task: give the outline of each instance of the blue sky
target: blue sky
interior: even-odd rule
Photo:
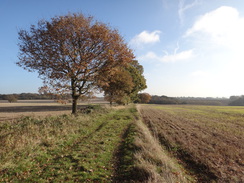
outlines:
[[[132,0],[26,0],[0,0],[0,94],[31,92],[38,92],[38,87],[42,86],[42,81],[36,73],[30,73],[19,67],[15,64],[18,60],[18,35],[17,33],[19,29],[29,29],[31,24],[36,24],[39,19],[48,19],[56,15],[63,15],[69,12],[81,12],[86,15],[93,15],[97,20],[110,24],[112,28],[117,28],[130,47],[133,49],[137,59],[144,68],[144,74],[147,81],[148,88],[144,91],[154,95],[181,96],[206,97],[228,97],[232,95],[244,95],[244,89],[244,0],[238,0]]]

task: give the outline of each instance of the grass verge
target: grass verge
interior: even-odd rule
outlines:
[[[136,121],[136,125],[137,133],[135,139],[134,144],[137,150],[135,154],[135,165],[139,171],[141,175],[145,178],[139,181],[142,182],[152,183],[163,182],[168,183],[183,182],[181,183],[188,182],[186,183],[192,182],[196,182],[195,177],[188,175],[182,166],[178,164],[177,160],[170,156],[167,151],[163,148],[158,139],[156,133],[152,133],[145,123],[144,124],[140,118]]]
[[[134,111],[135,122],[128,125],[123,134],[121,139],[120,145],[116,152],[115,157],[117,157],[116,162],[115,171],[116,173],[113,182],[120,183],[144,183],[165,183],[170,183],[181,182],[183,183],[196,182],[195,177],[188,175],[185,170],[182,166],[178,164],[177,160],[171,157],[165,149],[163,149],[156,135],[151,132],[147,125],[143,123],[141,119],[139,114],[136,109],[130,109]]]

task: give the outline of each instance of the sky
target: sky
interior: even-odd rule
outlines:
[[[244,95],[244,0],[238,0],[123,0],[29,0],[0,0],[0,94],[21,93],[38,93],[38,88],[43,85],[37,73],[29,72],[17,66],[19,50],[18,45],[18,31],[21,29],[29,30],[31,24],[35,24],[42,19],[49,19],[55,16],[64,15],[68,13],[82,13],[86,16],[92,15],[97,20],[108,24],[113,28],[117,29],[128,45],[133,51],[138,61],[144,68],[144,75],[147,81],[148,88],[143,91],[153,95],[164,95],[174,97],[228,97],[234,95]]]

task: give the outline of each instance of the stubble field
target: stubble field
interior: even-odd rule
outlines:
[[[21,117],[26,116],[46,117],[49,116],[56,116],[64,114],[70,114],[72,108],[71,103],[63,104],[58,103],[52,100],[20,100],[16,103],[9,103],[5,100],[0,100],[0,122],[2,121],[18,119]],[[90,104],[106,104],[107,102],[102,99],[91,99],[93,100],[83,102],[79,102],[78,107],[81,108]]]
[[[173,154],[178,157],[180,162],[185,165],[189,171],[198,176],[198,182],[244,182],[244,107],[229,107],[225,106],[221,107],[209,106],[190,106],[150,105],[142,105],[138,107],[143,120],[163,145]]]

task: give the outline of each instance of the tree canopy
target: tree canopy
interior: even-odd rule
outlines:
[[[146,93],[142,93],[138,94],[138,96],[139,100],[137,100],[141,103],[149,103],[151,99],[152,98],[150,94]]]
[[[134,102],[138,100],[138,92],[146,88],[146,81],[143,75],[143,67],[139,64],[137,60],[133,60],[133,61],[124,66],[123,67],[119,66],[115,68],[116,71],[111,74],[103,73],[103,79],[107,82],[103,82],[106,84],[102,84],[101,87],[103,90],[105,95],[105,99],[107,99],[110,103],[115,102],[119,104],[127,104],[130,102]]]
[[[134,86],[133,80],[130,74],[125,68],[119,67],[118,67],[116,72],[115,73],[105,77],[107,81],[105,85],[102,85],[102,88],[104,92],[105,99],[110,102],[110,105],[112,105],[112,102],[117,102],[115,103],[122,104],[127,103],[129,102],[125,100],[128,99],[128,95],[131,93],[132,89]]]
[[[20,49],[18,65],[29,71],[38,71],[39,75],[44,81],[45,84],[56,89],[57,92],[70,92],[73,99],[72,113],[76,113],[77,109],[77,101],[80,96],[85,94],[98,87],[98,79],[101,82],[99,78],[104,72],[112,74],[117,66],[122,66],[132,62],[134,56],[132,52],[119,34],[117,30],[111,28],[107,25],[101,22],[95,21],[93,17],[86,17],[81,14],[69,14],[65,16],[56,16],[49,21],[47,20],[40,20],[37,25],[31,25],[29,30],[19,30],[19,49]]]
[[[130,97],[133,102],[138,100],[138,92],[139,92],[147,88],[146,81],[146,80],[143,74],[144,70],[142,64],[141,66],[137,60],[134,60],[130,63],[129,63],[127,68],[126,68],[129,72],[132,78],[134,85],[131,91],[130,96]]]

